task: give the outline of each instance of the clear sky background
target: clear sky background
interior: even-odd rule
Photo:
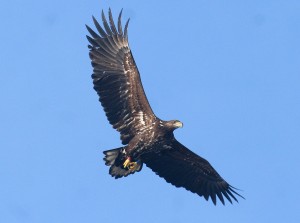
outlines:
[[[300,173],[300,16],[300,0],[278,0],[214,1],[210,0],[180,1],[164,1],[118,0],[104,1],[54,0],[50,1],[32,0],[13,0],[0,2],[1,39],[0,44],[0,126],[0,223],[23,223],[140,222],[204,222],[252,223],[257,222],[300,222]],[[145,167],[142,172],[117,181],[108,175],[108,168],[104,165],[102,151],[120,146],[119,135],[108,123],[92,86],[91,74],[92,70],[88,56],[85,23],[93,27],[91,16],[99,18],[102,8],[106,13],[111,6],[115,19],[122,7],[124,20],[130,17],[129,32],[130,45],[141,74],[144,87],[151,105],[157,116],[165,120],[178,119],[184,123],[184,128],[175,131],[176,138],[189,148],[208,160],[229,183],[240,189],[240,193],[246,198],[238,203],[216,206],[200,197],[185,190],[176,188],[167,183]]]

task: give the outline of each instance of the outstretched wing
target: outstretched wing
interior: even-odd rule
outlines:
[[[94,23],[99,33],[94,32],[91,28],[86,26],[92,37],[87,36],[89,43],[90,52],[89,54],[92,61],[93,71],[92,75],[94,87],[100,98],[100,100],[110,124],[112,124],[114,128],[120,132],[122,143],[126,144],[140,131],[151,124],[156,118],[151,108],[144,92],[139,73],[130,49],[128,42],[128,33],[127,31],[129,19],[126,24],[123,33],[121,22],[122,10],[119,15],[117,28],[115,25],[112,16],[111,10],[109,8],[109,25],[102,10],[102,18],[104,30],[93,16]]]
[[[243,197],[235,191],[233,187],[226,182],[216,171],[210,164],[209,162],[191,151],[181,144],[175,139],[174,139],[163,146],[167,149],[156,152],[147,153],[142,156],[142,161],[158,175],[166,180],[167,182],[172,184],[177,187],[182,187],[205,198],[207,200],[210,198],[216,206],[216,198],[217,196],[224,206],[224,197],[228,199],[232,204],[232,199],[236,200],[235,194],[243,198]]]

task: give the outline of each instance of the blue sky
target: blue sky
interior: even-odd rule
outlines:
[[[213,1],[204,0],[190,1],[125,1],[81,1],[75,0],[57,1],[12,0],[0,3],[1,36],[0,47],[0,93],[1,109],[0,146],[1,150],[0,173],[0,222],[50,223],[71,222],[130,222],[134,221],[151,222],[244,222],[299,222],[300,176],[299,172],[300,122],[300,2],[291,0]],[[142,172],[124,179],[115,180],[108,175],[108,169],[102,161],[102,151],[120,146],[119,135],[108,123],[92,87],[91,75],[92,71],[88,55],[85,24],[92,26],[92,14],[99,19],[102,8],[107,12],[109,5],[116,17],[122,7],[124,20],[130,17],[129,32],[130,45],[141,74],[146,93],[156,115],[164,120],[179,119],[184,123],[184,128],[175,132],[176,138],[189,148],[208,160],[229,183],[240,189],[246,199],[232,205],[217,206],[187,191],[173,187],[145,167]]]

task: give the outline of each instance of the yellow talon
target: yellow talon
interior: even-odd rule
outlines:
[[[123,164],[124,169],[125,168],[128,168],[129,170],[134,171],[138,168],[138,163],[136,162],[131,162],[131,161],[130,157],[128,157]]]
[[[131,161],[130,163],[130,158],[127,158],[123,164],[123,167],[126,168],[130,165]]]
[[[136,170],[138,165],[137,162],[130,162],[128,167],[130,171],[131,170]]]

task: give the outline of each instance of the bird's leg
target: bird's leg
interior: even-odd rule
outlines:
[[[129,170],[134,171],[138,168],[138,163],[136,162],[131,162],[131,157],[127,157],[127,158],[123,164],[124,169],[125,168],[128,168]]]

